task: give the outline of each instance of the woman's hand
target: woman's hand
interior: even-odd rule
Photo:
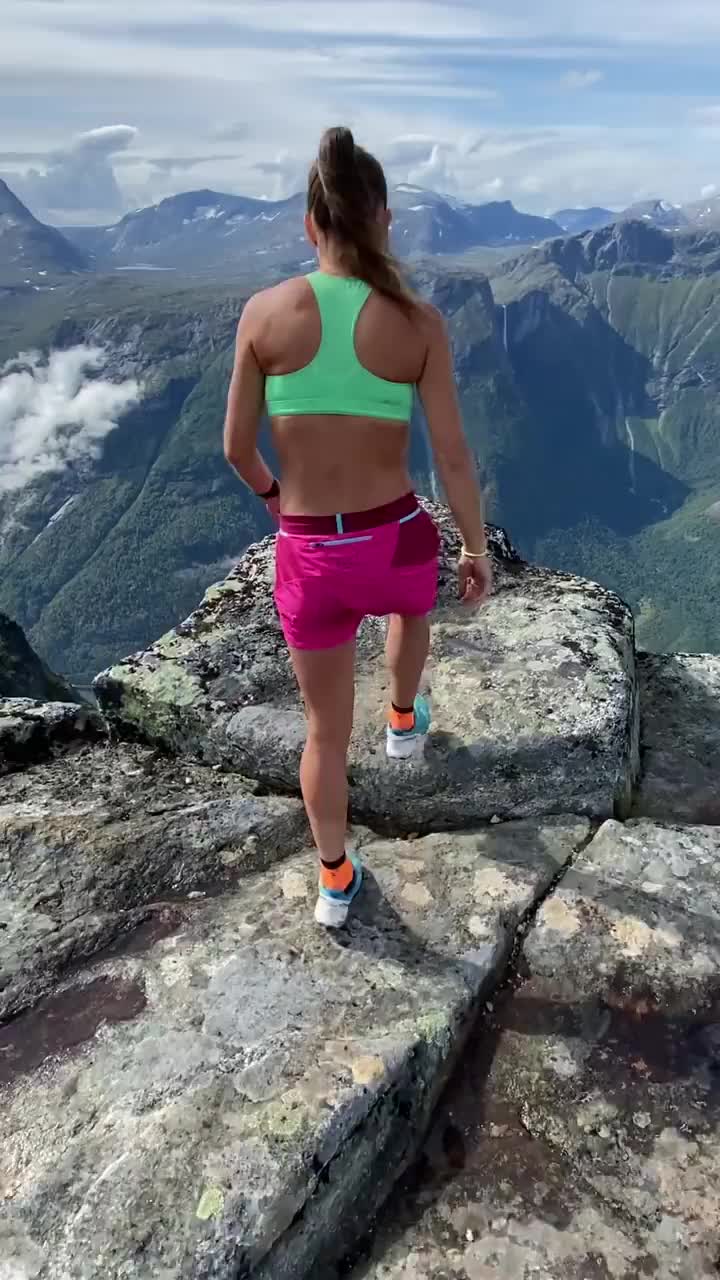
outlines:
[[[465,555],[461,555],[458,568],[460,598],[465,605],[477,607],[485,603],[491,594],[493,585],[493,574],[492,563],[489,557],[469,557]]]

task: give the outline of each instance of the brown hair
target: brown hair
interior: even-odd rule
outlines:
[[[396,259],[385,247],[377,217],[378,210],[387,208],[388,189],[384,171],[378,160],[355,143],[352,132],[343,126],[327,129],[321,140],[317,158],[312,164],[309,175],[307,207],[319,230],[332,237],[339,245],[343,263],[355,276],[400,305],[408,315],[415,308],[416,301]]]

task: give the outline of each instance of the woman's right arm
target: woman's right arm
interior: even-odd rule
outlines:
[[[437,469],[450,507],[462,537],[464,552],[460,562],[460,595],[469,603],[479,603],[486,599],[492,589],[492,568],[490,559],[484,554],[487,550],[481,494],[474,459],[464,433],[456,386],[450,345],[442,316],[434,307],[423,308],[427,348],[424,368],[418,384],[418,390],[424,410]]]

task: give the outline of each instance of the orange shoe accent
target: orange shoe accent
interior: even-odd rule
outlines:
[[[414,711],[409,713],[400,713],[391,708],[389,719],[391,729],[396,732],[405,732],[412,731],[415,725],[415,716]]]
[[[351,861],[346,856],[340,867],[333,870],[327,868],[321,862],[320,873],[321,883],[325,889],[337,892],[346,892],[352,883],[354,875],[354,869]]]

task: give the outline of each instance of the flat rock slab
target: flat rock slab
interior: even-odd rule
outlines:
[[[711,827],[685,828],[633,821],[624,828],[607,823],[539,913],[536,929],[527,937],[526,952],[532,977],[516,1001],[503,1089],[514,1098],[526,1129],[562,1154],[606,1203],[619,1207],[642,1241],[656,1267],[626,1274],[653,1274],[690,1280],[717,1275],[720,1210],[720,831]]]
[[[681,1018],[715,1006],[720,986],[720,831],[713,827],[689,827],[636,820],[623,824],[606,822],[540,912],[526,946],[533,973],[565,986],[575,997],[602,998],[609,1006],[654,1011]]]
[[[720,656],[675,654],[669,655],[640,654],[638,658],[642,730],[642,776],[634,807],[636,816],[687,823],[720,824]]]
[[[601,817],[627,813],[638,765],[638,733],[632,617],[619,599],[592,583],[522,564],[499,530],[492,535],[497,577],[497,592],[484,610],[469,612],[456,602],[457,538],[445,514],[437,513],[444,537],[440,608],[437,613],[430,670],[434,723],[423,763],[411,767],[389,764],[384,753],[383,729],[387,692],[382,655],[385,626],[379,620],[366,623],[360,638],[356,727],[351,753],[352,804],[356,817],[377,827],[408,831],[464,826],[483,820],[572,811]],[[135,735],[209,761],[220,761],[281,790],[296,791],[305,723],[272,600],[273,542],[269,540],[248,551],[233,575],[209,592],[196,614],[149,649],[97,677],[96,693],[107,715],[122,735]]]
[[[104,959],[0,1032],[0,1061],[6,1082],[0,1091],[0,1258],[26,1280],[242,1280],[306,1280],[343,1255],[365,1228],[414,1153],[475,1009],[502,970],[520,920],[588,832],[584,821],[559,819],[426,840],[372,843],[363,848],[368,880],[349,929],[336,938],[311,925],[316,871],[310,855],[291,860],[282,871],[243,878],[231,896],[186,904],[184,925],[176,935],[156,940],[145,953]]]
[[[171,929],[177,914],[171,899],[210,887],[216,891],[248,870],[257,870],[306,846],[307,826],[298,800],[254,797],[236,779],[185,761],[179,763],[161,759],[147,747],[97,746],[7,778],[0,803],[0,1018],[12,1015],[45,993],[67,967],[144,923]]]
[[[87,704],[36,701],[29,698],[9,697],[0,699],[0,775],[51,758],[72,746],[90,740],[99,740],[107,735],[107,727],[101,715]]]

